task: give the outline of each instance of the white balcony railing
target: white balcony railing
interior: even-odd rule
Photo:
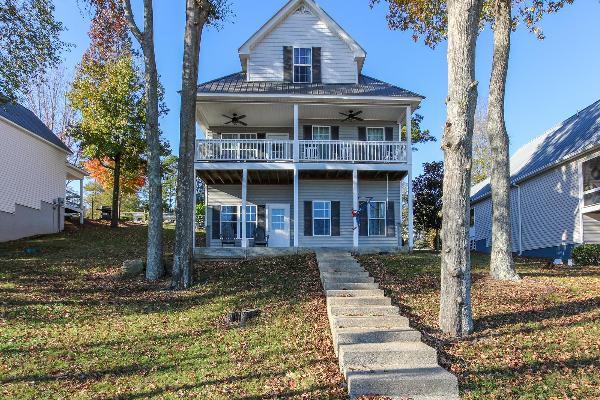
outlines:
[[[403,163],[407,162],[407,144],[403,142],[373,141],[307,140],[299,140],[299,153],[297,159],[302,162],[362,162]],[[196,145],[196,161],[294,161],[294,142],[290,140],[259,140],[197,140]]]
[[[293,161],[293,141],[287,140],[198,140],[196,143],[196,160],[201,161]]]

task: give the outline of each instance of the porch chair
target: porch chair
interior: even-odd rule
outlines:
[[[264,230],[260,229],[257,229],[254,239],[254,247],[268,247],[269,235],[265,234]]]
[[[222,247],[225,247],[227,245],[235,247],[236,245],[236,240],[235,236],[225,235],[221,235],[220,240],[221,238],[221,243]]]

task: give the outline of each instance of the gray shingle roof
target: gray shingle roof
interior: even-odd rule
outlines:
[[[31,111],[19,104],[11,103],[0,104],[0,116],[14,123],[47,141],[69,152],[71,152],[69,148]]]
[[[359,82],[356,84],[297,84],[286,82],[273,81],[261,82],[252,81],[248,82],[243,71],[198,85],[198,94],[256,94],[281,95],[348,96],[411,97],[419,97],[423,98],[423,96],[410,91],[376,79],[363,75],[359,75]]]
[[[510,159],[511,184],[517,184],[541,172],[588,151],[600,145],[600,99],[589,106],[533,140],[522,147]],[[487,197],[490,193],[489,179],[471,188],[471,201],[475,202]]]

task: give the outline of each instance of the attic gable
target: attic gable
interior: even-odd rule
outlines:
[[[333,33],[346,43],[352,53],[360,71],[366,57],[366,51],[336,22],[313,0],[291,0],[280,10],[244,43],[238,50],[243,69],[246,70],[246,62],[252,51],[266,36],[282,24],[288,18],[292,15],[297,14],[313,15],[325,24],[329,29]]]

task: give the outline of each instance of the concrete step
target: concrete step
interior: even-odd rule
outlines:
[[[327,262],[319,262],[319,267],[322,268],[362,268],[361,264],[355,261],[351,261],[337,262],[329,261]]]
[[[416,400],[459,400],[457,380],[455,376],[442,368],[438,367],[370,370],[357,370],[348,372],[347,379],[350,397],[354,399],[366,395],[382,395],[392,397],[408,398]]]
[[[326,290],[326,294],[327,298],[342,298],[363,297],[384,297],[384,291],[380,289],[375,289],[373,290]]]
[[[407,318],[399,315],[395,315],[393,316],[378,316],[362,317],[340,316],[331,316],[330,324],[333,329],[332,330],[339,328],[351,328],[355,327],[370,328],[386,328],[388,329],[409,328],[409,322]]]
[[[361,306],[369,306],[374,305],[383,306],[387,306],[391,305],[391,299],[387,297],[366,297],[327,297],[327,306],[340,306],[344,305]]]
[[[398,328],[394,329],[384,328],[367,328],[359,327],[357,328],[337,328],[332,333],[334,345],[337,354],[338,345],[366,343],[380,343],[403,342],[421,342],[421,333],[416,330],[408,328]]]
[[[366,343],[338,345],[339,365],[344,375],[351,371],[358,370],[381,369],[408,368],[426,368],[438,366],[437,361],[437,351],[433,348],[421,342],[393,342],[389,343]]]
[[[375,282],[373,277],[365,276],[348,276],[344,277],[322,277],[321,279],[323,283],[373,283]]]
[[[395,316],[399,315],[399,308],[391,305],[386,306],[368,305],[361,305],[357,306],[353,305],[345,305],[341,306],[334,306],[328,307],[328,313],[333,316]]]
[[[328,272],[330,271],[320,273],[321,278],[326,278],[331,277],[333,278],[352,277],[356,276],[361,277],[366,277],[370,276],[368,272],[363,270],[357,271],[359,270],[355,271],[338,271]]]
[[[380,286],[376,283],[343,283],[325,282],[323,286],[325,290],[367,290],[378,289]]]

